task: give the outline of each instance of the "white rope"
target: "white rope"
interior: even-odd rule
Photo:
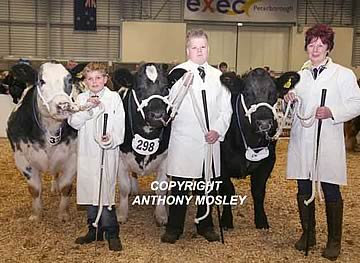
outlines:
[[[321,192],[321,183],[319,171],[319,154],[321,151],[321,141],[319,138],[319,145],[313,147],[313,158],[311,171],[312,191],[311,195],[309,199],[304,201],[304,204],[307,206],[314,201],[316,194],[316,189],[318,192],[320,201],[324,201]],[[304,115],[302,107],[302,100],[300,96],[296,96],[297,103],[295,104],[296,110],[296,115],[299,119],[301,124],[304,128],[309,128],[315,125],[314,130],[314,145],[316,145],[317,139],[317,133],[319,121],[315,123],[316,118],[315,117],[316,111],[316,107],[311,111],[309,115]]]
[[[207,143],[205,159],[204,172],[205,178],[204,178],[206,183],[209,182],[211,177],[215,178],[216,175],[214,175],[213,176],[211,166],[212,168],[213,149],[213,145],[208,143]],[[197,103],[193,89],[189,89],[195,114],[199,122],[201,128],[205,136],[209,131],[207,128],[205,121],[201,114],[202,113]],[[206,211],[204,215],[198,218],[195,218],[194,222],[198,225],[201,220],[203,220],[209,215],[210,211],[210,206],[207,201],[208,194],[209,192],[210,194],[211,190],[210,188],[205,190]]]
[[[176,91],[178,93],[174,93],[171,97],[169,102],[169,106],[168,111],[170,107],[171,109],[171,113],[169,119],[166,124],[167,125],[170,121],[174,119],[185,97],[189,90],[192,86],[194,75],[192,72],[187,72],[182,79],[182,80]]]

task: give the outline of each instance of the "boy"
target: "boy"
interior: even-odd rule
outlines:
[[[108,89],[105,85],[108,78],[105,69],[105,65],[98,63],[89,63],[83,70],[84,81],[88,90],[78,96],[78,104],[83,105],[92,105],[91,109],[73,114],[67,121],[74,128],[78,130],[78,150],[77,185],[77,203],[80,205],[87,205],[87,221],[89,230],[87,234],[76,239],[75,243],[80,244],[85,244],[90,243],[96,240],[103,240],[104,231],[108,240],[110,250],[116,251],[120,251],[122,247],[119,237],[119,226],[115,211],[115,194],[116,174],[119,158],[119,145],[123,142],[124,136],[124,130],[125,119],[123,106],[120,96],[116,93]],[[96,220],[100,205],[103,206],[97,232],[93,224]],[[106,135],[102,135],[103,131],[104,113],[108,113]],[[102,195],[99,201],[99,194]]]

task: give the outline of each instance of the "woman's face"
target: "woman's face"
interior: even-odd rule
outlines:
[[[319,65],[325,60],[328,53],[328,45],[323,43],[320,38],[314,38],[307,46],[307,53],[309,58],[314,66],[318,66]]]

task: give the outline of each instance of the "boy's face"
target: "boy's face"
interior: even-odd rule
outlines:
[[[186,50],[188,59],[197,64],[200,65],[206,62],[208,58],[209,52],[208,43],[205,37],[197,37],[195,38],[191,38],[189,41],[188,46]]]
[[[104,87],[107,81],[107,76],[102,73],[99,71],[91,71],[87,73],[85,78],[84,81],[89,90],[95,94],[101,91]]]

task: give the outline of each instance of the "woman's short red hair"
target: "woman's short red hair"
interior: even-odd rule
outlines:
[[[318,24],[308,29],[305,34],[305,51],[307,50],[307,46],[315,39],[316,39],[320,38],[323,43],[327,44],[329,52],[333,49],[334,45],[334,33],[333,29],[329,26],[325,24]]]

